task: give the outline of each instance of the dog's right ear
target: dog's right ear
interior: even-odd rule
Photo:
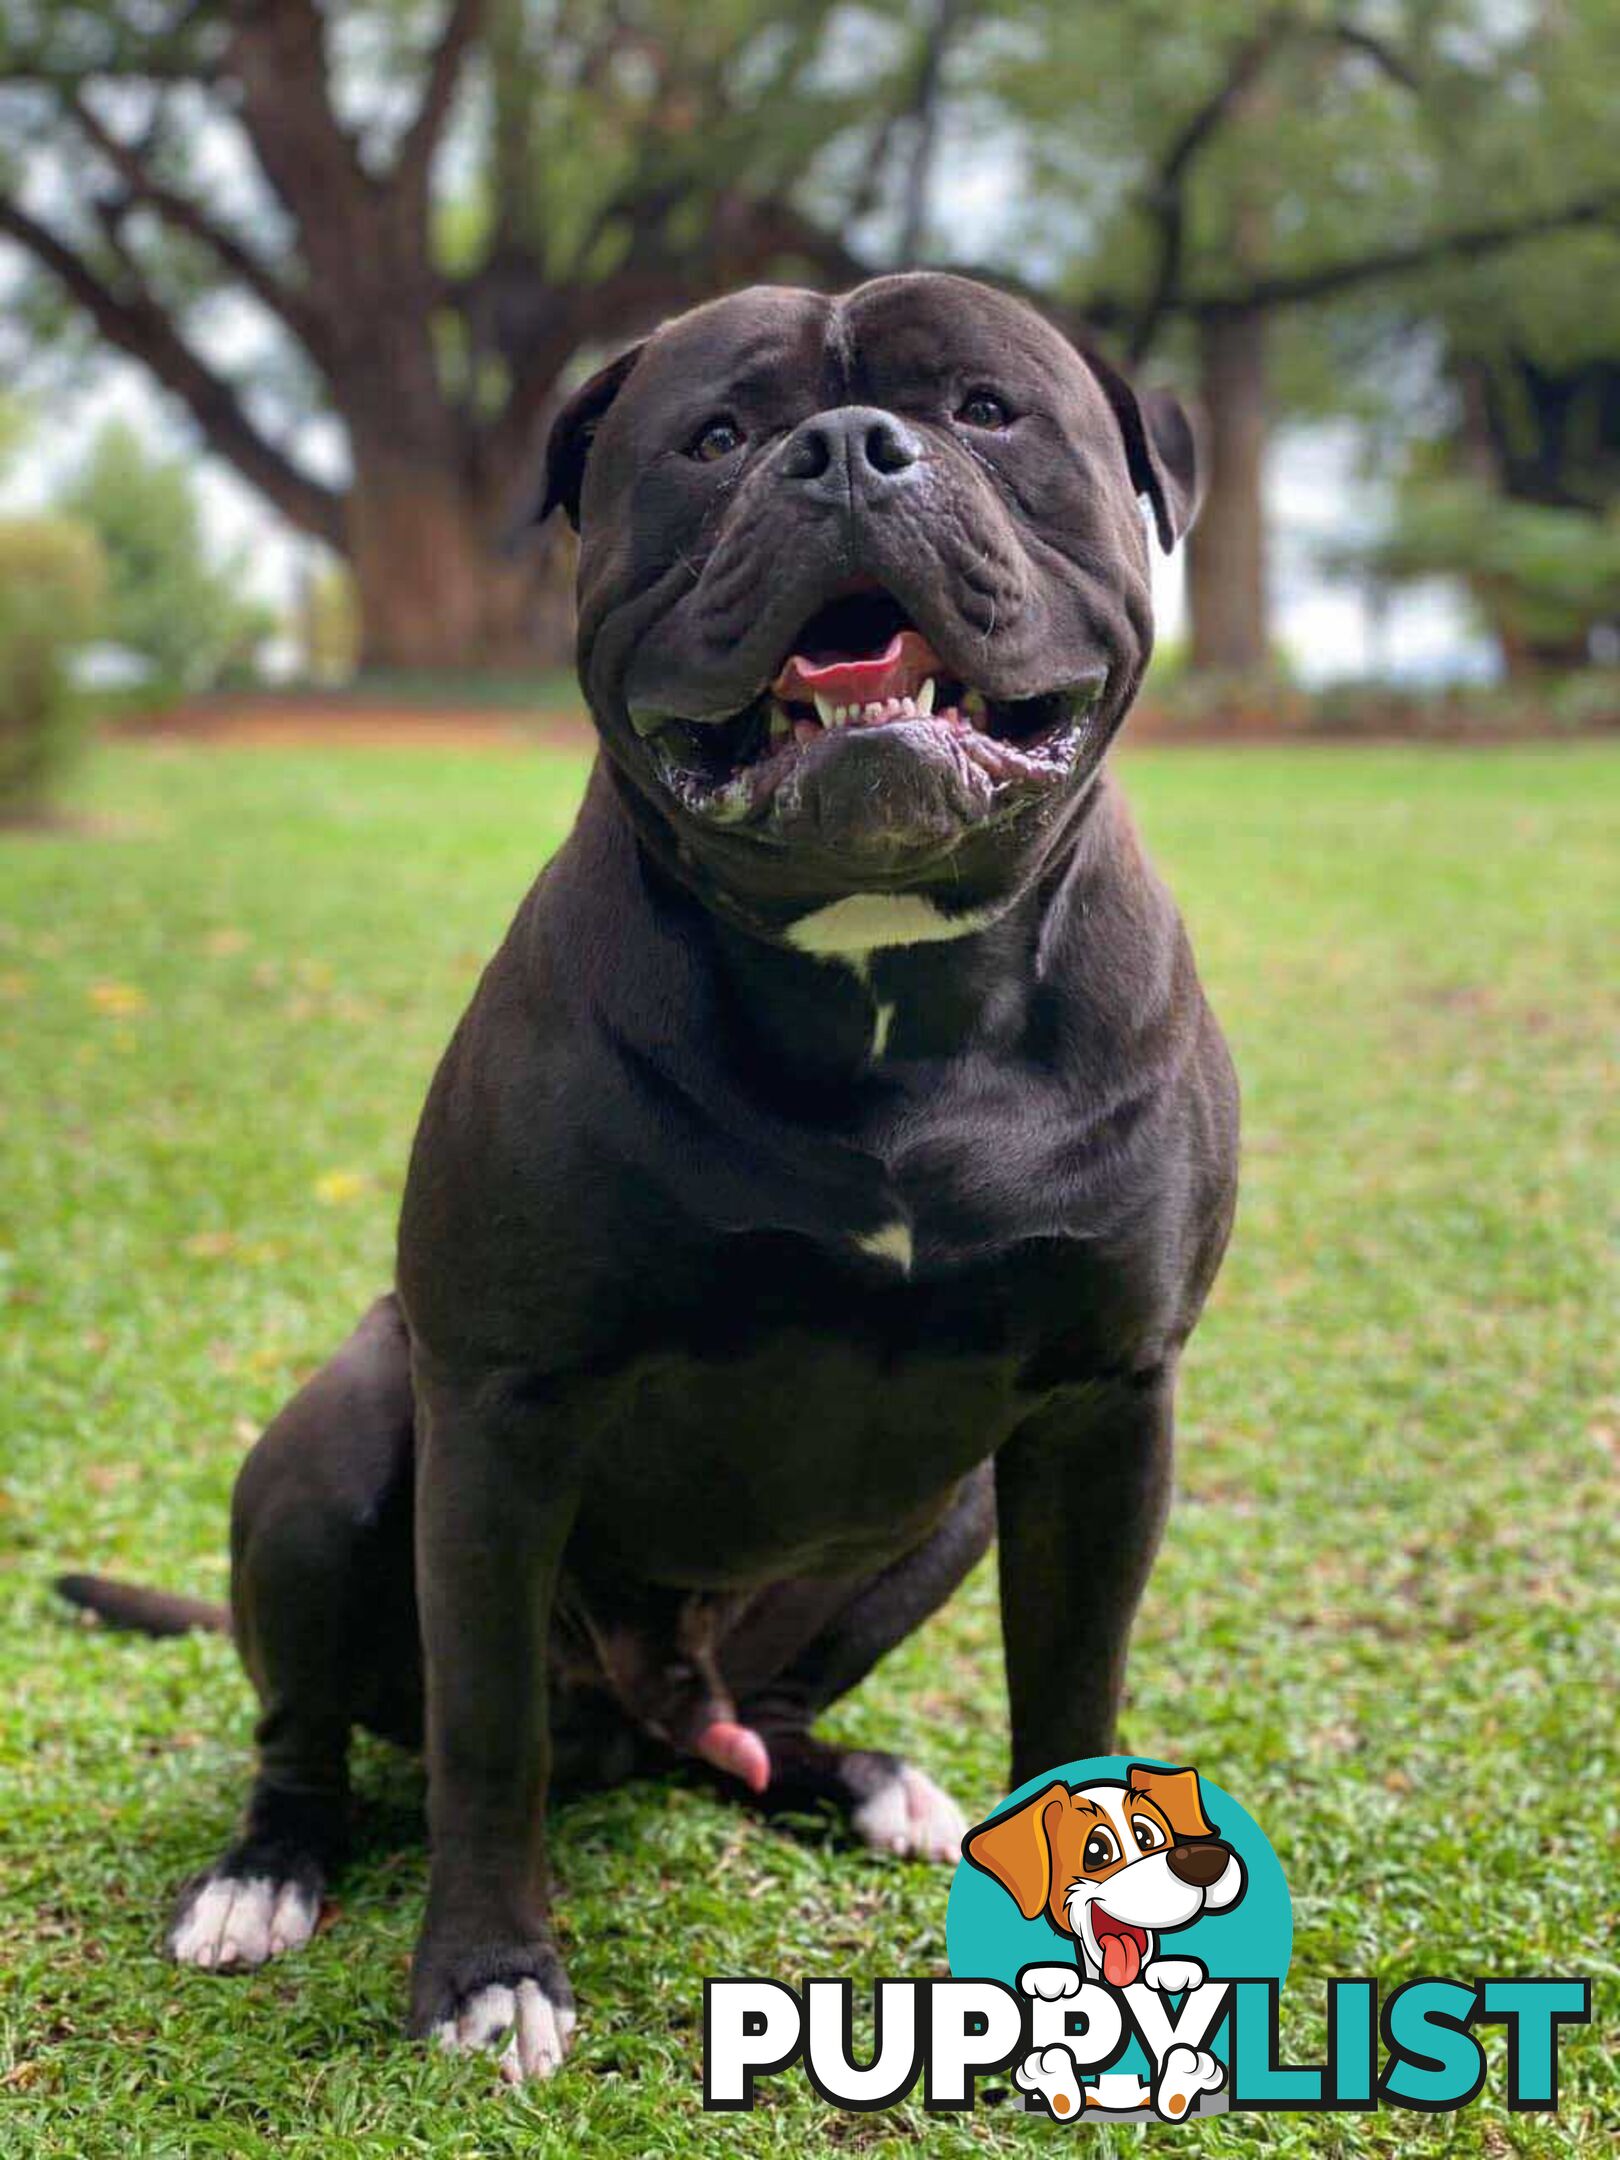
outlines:
[[[1191,421],[1178,400],[1167,391],[1138,391],[1116,368],[1088,346],[1080,351],[1112,408],[1122,436],[1133,486],[1150,503],[1161,548],[1168,554],[1196,518],[1202,491],[1197,444]]]
[[[577,532],[585,470],[591,443],[602,420],[632,372],[644,348],[644,340],[632,346],[585,381],[565,402],[549,430],[544,461],[544,489],[534,522],[541,523],[558,507],[564,509],[570,524]]]
[[[1068,1787],[1058,1782],[1006,1814],[984,1823],[965,1838],[963,1850],[967,1859],[993,1877],[1013,1897],[1025,1919],[1034,1919],[1046,1907],[1052,1887],[1052,1858],[1048,1827],[1048,1811],[1068,1802]]]

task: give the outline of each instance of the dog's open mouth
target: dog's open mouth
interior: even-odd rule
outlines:
[[[1014,702],[993,702],[947,666],[892,595],[875,588],[845,595],[824,605],[803,625],[777,674],[759,697],[728,720],[701,722],[666,720],[650,734],[666,783],[688,809],[720,822],[738,822],[767,809],[785,784],[841,735],[899,728],[922,731],[912,737],[915,747],[945,749],[977,769],[992,796],[1021,795],[1060,781],[1074,768],[1104,687],[1104,678]]]
[[[1110,1987],[1121,1989],[1130,1986],[1138,1978],[1148,1947],[1148,1935],[1144,1929],[1117,1919],[1094,1901],[1088,1915],[1102,1963],[1103,1978]]]

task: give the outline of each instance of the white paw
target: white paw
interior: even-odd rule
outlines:
[[[1014,2081],[1023,2091],[1036,2093],[1044,2100],[1053,2116],[1061,2120],[1071,2120],[1083,2112],[1083,2101],[1074,2058],[1069,2049],[1058,2043],[1032,2052],[1014,2070]]]
[[[206,1879],[196,1890],[173,1925],[168,1938],[169,1953],[176,1962],[214,1970],[250,1970],[283,1953],[302,1947],[314,1933],[320,1910],[319,1900],[292,1881],[278,1882],[269,1877],[238,1878],[223,1876]]]
[[[1082,1981],[1077,1967],[1053,1964],[1026,1967],[1018,1974],[1018,1983],[1023,1992],[1038,1999],[1048,2001],[1060,2000],[1079,1993]]]
[[[903,1857],[942,1862],[958,1860],[968,1825],[958,1806],[925,1773],[906,1764],[853,1812],[850,1827],[869,1848]]]
[[[512,2084],[551,2076],[560,2065],[568,2049],[577,2021],[573,2008],[554,2004],[536,1980],[521,1980],[515,1987],[497,1983],[484,1987],[468,1998],[456,2019],[447,2019],[434,2028],[438,2044],[453,2051],[487,2051],[497,2054],[500,2077]]]
[[[1224,2081],[1224,2069],[1210,2052],[1179,2045],[1168,2050],[1159,2072],[1154,2095],[1154,2105],[1164,2118],[1173,2122],[1182,2120],[1189,2112],[1200,2093],[1218,2089]]]
[[[1141,1978],[1147,1986],[1159,1992],[1177,1994],[1204,1984],[1208,1977],[1206,1969],[1197,1959],[1184,1958],[1162,1958],[1151,1961],[1143,1968]]]

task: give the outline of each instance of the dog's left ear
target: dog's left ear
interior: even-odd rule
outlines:
[[[1109,401],[1124,440],[1130,474],[1138,494],[1149,497],[1159,542],[1167,554],[1190,527],[1197,513],[1201,491],[1196,442],[1191,421],[1179,401],[1167,391],[1137,391],[1123,375],[1097,353],[1084,347],[1082,355]]]
[[[641,340],[586,380],[565,402],[548,433],[544,465],[544,489],[534,522],[541,523],[558,507],[564,508],[570,524],[577,532],[585,470],[590,447],[602,420],[632,372],[646,342]]]
[[[1178,1840],[1211,1840],[1216,1835],[1203,1810],[1198,1772],[1193,1767],[1168,1771],[1133,1764],[1127,1772],[1127,1788],[1141,1793],[1154,1802],[1163,1814]]]

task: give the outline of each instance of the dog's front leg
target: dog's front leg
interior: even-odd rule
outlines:
[[[1010,1711],[1014,1787],[1074,1760],[1112,1751],[1131,1623],[1156,1550],[1168,1506],[1172,1448],[1173,1371],[1166,1367],[1143,1382],[1119,1381],[1057,1397],[1018,1429],[996,1457],[998,1564]]]
[[[499,1379],[473,1384],[425,1374],[418,1358],[417,1568],[425,1669],[431,1872],[426,1916],[413,1963],[411,2029],[453,2047],[491,2049],[511,2082],[549,2075],[561,2061],[574,2027],[573,1999],[550,1924],[545,1812],[550,1763],[547,1674],[550,1621],[561,1555],[573,1518],[578,1488],[567,1464],[548,1460],[531,1417],[516,1414],[512,1390]]]

